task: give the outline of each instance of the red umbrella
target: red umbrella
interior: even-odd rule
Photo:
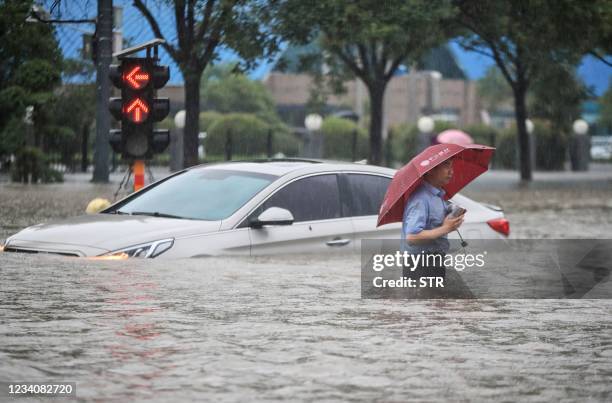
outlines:
[[[402,221],[405,204],[412,192],[421,184],[423,175],[444,161],[454,157],[453,168],[453,176],[449,184],[443,187],[445,191],[445,199],[449,199],[460,190],[477,177],[488,170],[488,165],[494,151],[493,147],[476,144],[463,145],[451,144],[438,144],[429,147],[415,157],[395,174],[388,188],[379,212],[377,227],[389,223]]]

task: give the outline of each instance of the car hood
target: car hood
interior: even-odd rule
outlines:
[[[89,251],[82,254],[90,255],[92,248],[98,252],[103,253],[139,244],[167,238],[174,238],[218,231],[221,225],[221,221],[210,221],[164,218],[160,217],[105,214],[95,214],[93,215],[80,216],[31,226],[10,237],[7,246],[14,247],[24,246],[30,249],[37,249],[35,244],[40,243],[42,248],[46,245],[70,245],[72,250],[82,246]]]

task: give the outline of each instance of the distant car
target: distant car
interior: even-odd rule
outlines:
[[[608,136],[593,136],[591,139],[591,147],[590,152],[592,160],[608,160],[612,159],[612,137]]]
[[[4,252],[43,252],[73,256],[113,258],[138,257],[157,258],[178,258],[233,254],[250,255],[289,253],[359,252],[362,239],[399,239],[401,223],[388,224],[376,229],[378,210],[395,170],[382,167],[354,163],[324,162],[313,160],[268,160],[260,162],[230,162],[189,168],[152,184],[116,203],[98,214],[81,216],[29,227],[8,238]],[[510,229],[501,209],[481,204],[458,194],[451,199],[467,209],[465,221],[461,228],[463,238],[506,238]]]

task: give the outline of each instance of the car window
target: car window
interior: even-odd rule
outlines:
[[[279,177],[272,175],[249,172],[210,168],[190,170],[167,180],[138,196],[119,206],[117,210],[124,213],[146,212],[177,216],[184,218],[207,220],[220,220],[228,217],[241,207],[256,194]]]
[[[250,217],[256,217],[268,208],[273,207],[278,207],[286,209],[290,211],[294,217],[294,222],[330,219],[341,217],[340,202],[340,198],[336,174],[324,174],[300,179],[289,184],[279,190],[261,205]]]
[[[360,216],[377,215],[388,187],[391,181],[391,178],[380,176],[364,174],[347,174],[348,183],[350,191],[350,216]]]

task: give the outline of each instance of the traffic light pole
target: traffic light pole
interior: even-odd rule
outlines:
[[[132,167],[134,175],[134,193],[144,187],[145,179],[145,160],[135,160]]]
[[[96,112],[96,132],[94,161],[93,182],[107,183],[109,180],[109,148],[108,138],[110,127],[109,101],[110,91],[109,67],[112,61],[112,26],[113,20],[112,13],[113,11],[112,0],[98,0],[97,43],[97,74],[96,83],[97,87]]]

